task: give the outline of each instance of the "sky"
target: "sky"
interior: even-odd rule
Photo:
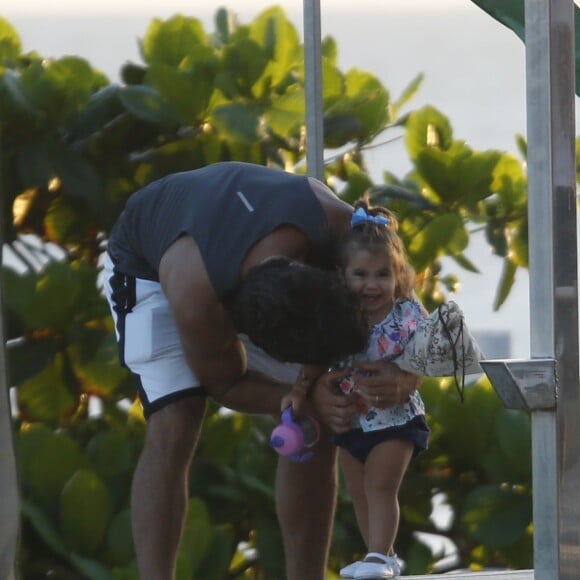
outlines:
[[[75,13],[98,12],[147,12],[151,10],[163,10],[167,8],[192,12],[197,9],[194,0],[57,0],[20,0],[11,4],[8,11],[0,7],[0,14],[4,12],[18,13],[43,11]],[[402,7],[436,11],[451,7],[456,9],[470,0],[388,0],[389,6],[395,9]],[[336,10],[345,8],[352,9],[354,0],[320,0],[320,6],[322,11],[330,9]],[[235,9],[258,7],[266,5],[262,0],[231,0],[220,3]],[[305,2],[310,2],[316,0],[279,0],[271,3],[283,6],[287,9],[302,9]],[[375,8],[380,0],[355,0],[358,9]]]

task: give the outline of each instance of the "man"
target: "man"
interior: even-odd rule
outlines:
[[[332,240],[348,227],[352,209],[317,180],[251,164],[226,162],[187,172],[169,175],[132,195],[111,234],[105,267],[107,294],[116,324],[122,360],[135,375],[148,424],[144,448],[135,473],[132,491],[132,526],[141,580],[171,580],[187,502],[186,479],[204,418],[206,395],[227,407],[244,412],[279,414],[282,399],[299,376],[296,363],[327,366],[332,360],[362,349],[367,341],[367,325],[356,302],[333,273]],[[277,473],[277,510],[284,539],[288,580],[321,580],[325,573],[336,487],[333,452],[329,437],[323,437],[312,461],[299,465],[281,457]],[[309,398],[314,411],[335,431],[345,430],[356,409],[352,401],[332,392],[332,374],[322,376]],[[415,377],[382,366],[367,381],[369,397],[383,396],[385,405],[397,399],[401,384],[415,387]],[[299,382],[310,383],[319,374],[314,367],[304,367]]]

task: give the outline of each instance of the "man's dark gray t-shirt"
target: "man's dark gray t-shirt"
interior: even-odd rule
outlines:
[[[253,245],[283,224],[294,225],[305,234],[314,250],[328,245],[328,223],[321,205],[311,188],[307,177],[288,173],[281,170],[241,162],[221,162],[199,169],[169,175],[148,185],[131,196],[111,233],[107,248],[117,270],[130,276],[157,281],[160,261],[167,249],[182,235],[190,235],[198,245],[211,281],[218,296],[224,299],[237,285],[243,260]]]

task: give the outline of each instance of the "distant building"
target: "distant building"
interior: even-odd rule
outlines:
[[[512,348],[512,336],[510,331],[506,330],[473,330],[473,334],[481,349],[487,359],[507,359],[511,358]]]

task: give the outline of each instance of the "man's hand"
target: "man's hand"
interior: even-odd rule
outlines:
[[[360,390],[360,394],[364,399],[368,406],[380,408],[386,408],[401,403],[407,402],[411,393],[419,387],[422,378],[402,370],[394,363],[380,360],[367,362],[354,360],[352,366],[364,372],[360,374],[356,372],[353,377]]]
[[[309,400],[314,408],[315,413],[323,423],[336,433],[341,433],[346,432],[350,428],[353,417],[357,414],[357,395],[346,395],[340,392],[337,386],[337,381],[351,372],[348,368],[344,370],[327,372],[320,376],[313,387]]]

